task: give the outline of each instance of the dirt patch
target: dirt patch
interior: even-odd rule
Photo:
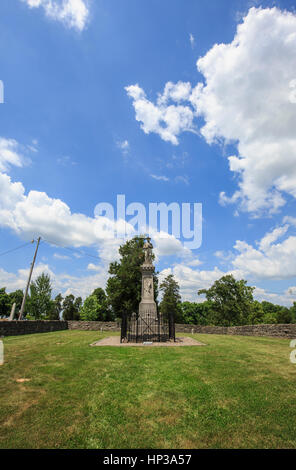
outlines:
[[[28,382],[32,379],[22,378],[18,378],[20,379],[16,379],[16,382],[21,383]]]
[[[128,346],[147,347],[158,346],[165,347],[188,346],[205,346],[205,344],[197,341],[192,338],[188,337],[177,337],[175,343],[174,341],[160,342],[145,343],[141,342],[137,343],[120,343],[120,336],[112,336],[103,339],[99,341],[92,343],[91,346]]]

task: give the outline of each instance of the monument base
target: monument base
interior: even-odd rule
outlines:
[[[128,342],[134,342],[138,343],[149,342],[164,342],[170,340],[169,330],[169,326],[168,321],[155,311],[151,314],[146,309],[146,312],[138,315],[132,315],[128,322],[127,334],[127,338]]]
[[[154,302],[149,302],[141,301],[139,305],[139,314],[140,318],[141,316],[145,317],[148,315],[152,318],[156,318],[157,316],[157,310],[156,303]]]

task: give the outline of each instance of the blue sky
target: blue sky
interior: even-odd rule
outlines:
[[[0,105],[0,239],[1,253],[39,236],[67,248],[41,243],[35,274],[47,270],[53,278],[56,291],[86,296],[95,286],[104,286],[107,276],[108,264],[116,255],[119,241],[97,239],[93,233],[94,209],[98,202],[116,203],[117,194],[125,194],[127,203],[140,202],[147,206],[151,202],[198,202],[203,204],[203,242],[199,249],[188,252],[177,239],[169,238],[167,244],[154,239],[157,257],[157,268],[163,275],[173,272],[179,282],[184,299],[198,300],[196,292],[229,271],[257,287],[255,297],[289,305],[296,299],[295,136],[296,102],[296,17],[292,1],[260,2],[208,0],[182,2],[173,0],[86,1],[82,0],[2,0],[0,7],[0,76],[5,88],[5,102]],[[0,257],[0,284],[11,290],[24,287],[34,247],[29,246]]]

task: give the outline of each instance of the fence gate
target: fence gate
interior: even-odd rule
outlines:
[[[121,343],[123,341],[140,343],[147,342],[156,342],[175,341],[175,326],[173,317],[166,318],[159,313],[156,317],[154,313],[144,312],[141,316],[134,313],[130,317],[126,316],[122,317],[121,334]]]

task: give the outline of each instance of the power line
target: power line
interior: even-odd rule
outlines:
[[[54,242],[44,239],[41,240],[44,241],[52,245],[55,245],[62,248],[73,252],[76,253],[78,252],[84,256],[87,256],[96,259],[100,260],[101,258],[97,256],[87,253],[78,249],[75,249],[68,247],[63,246],[55,242]]]
[[[29,245],[30,244],[31,244],[35,241],[33,240],[30,242],[28,242],[17,247],[13,249],[11,249],[7,251],[0,254],[0,256],[2,256],[15,251]]]

